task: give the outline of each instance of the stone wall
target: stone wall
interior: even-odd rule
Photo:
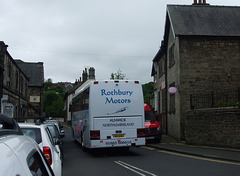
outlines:
[[[188,111],[186,112],[185,131],[185,139],[188,144],[204,145],[221,147],[240,148],[240,108],[214,108],[212,109],[201,109]]]
[[[186,113],[185,115],[186,110],[190,110],[190,94],[200,94],[205,92],[218,90],[219,91],[233,89],[240,87],[240,83],[239,79],[240,75],[240,42],[239,38],[221,37],[201,37],[194,36],[192,37],[182,37],[179,39],[180,63],[179,67],[180,73],[180,85],[179,89],[180,97],[180,101],[175,103],[180,103],[180,117],[184,119],[181,120],[181,131],[184,135],[184,128]]]
[[[28,115],[31,116],[44,116],[45,114],[43,112],[43,87],[34,87],[32,86],[28,88],[29,90],[29,96],[28,98],[30,107],[29,105],[29,111]],[[34,98],[36,99],[33,99]]]
[[[240,84],[239,80],[240,74],[240,42],[239,38],[235,38],[207,37],[182,37],[180,43],[180,53],[181,85],[183,90],[191,90],[192,93],[198,93],[204,90],[227,89],[238,87]]]
[[[28,103],[27,99],[28,85],[28,79],[26,76],[17,65],[10,54],[7,51],[4,55],[3,66],[4,69],[3,74],[2,96],[5,96],[4,100],[2,100],[1,114],[2,113],[11,117],[17,117],[21,116],[22,117],[27,115],[27,108],[26,108]],[[3,108],[5,104],[6,106],[10,103],[15,108],[10,108],[10,110],[7,108]]]

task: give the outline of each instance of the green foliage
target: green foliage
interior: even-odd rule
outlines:
[[[44,100],[44,110],[47,116],[56,117],[63,117],[64,115],[63,109],[64,107],[64,97],[65,93],[63,88],[61,87],[52,87],[53,83],[52,85],[51,79],[47,79],[49,80],[46,83],[45,81]]]
[[[48,80],[44,82],[44,90],[47,90],[53,85],[52,80],[51,78],[48,78]]]
[[[226,107],[237,107],[238,105],[238,103],[234,102],[221,102],[214,105],[215,108]]]
[[[121,72],[123,71],[119,69],[117,72],[118,73],[111,73],[111,75],[110,79],[113,80],[124,80],[126,77],[126,75]]]
[[[152,82],[150,82],[142,85],[144,98],[144,102],[150,105],[150,101],[153,97],[154,91],[154,83]]]

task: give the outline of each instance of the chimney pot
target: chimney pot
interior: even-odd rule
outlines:
[[[210,5],[206,3],[206,0],[194,0],[193,4],[191,5]]]

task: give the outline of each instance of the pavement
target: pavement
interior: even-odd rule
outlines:
[[[240,149],[225,148],[215,147],[203,146],[193,145],[189,145],[187,144],[183,141],[178,141],[175,139],[165,134],[163,134],[161,143],[148,143],[147,146],[153,147],[159,149],[168,151],[172,152],[176,152],[178,153],[192,155],[200,157],[210,158],[211,159],[222,160],[232,162],[236,162],[240,163]]]

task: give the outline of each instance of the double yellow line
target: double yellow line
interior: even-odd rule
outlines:
[[[240,163],[236,162],[227,161],[215,159],[204,157],[199,156],[195,156],[187,154],[185,154],[174,152],[162,150],[157,149],[149,147],[142,146],[144,147],[141,147],[149,150],[154,150],[159,152],[173,155],[178,156],[190,158],[195,159],[208,161],[220,163],[235,165],[240,166]]]

